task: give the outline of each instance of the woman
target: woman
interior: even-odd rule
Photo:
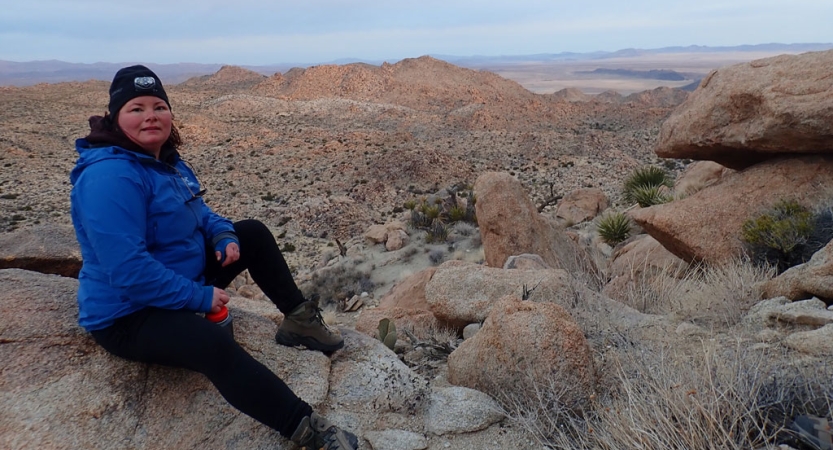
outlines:
[[[185,368],[205,374],[230,404],[299,444],[316,448],[355,450],[358,439],[319,416],[279,378],[240,347],[228,333],[195,312],[218,312],[230,299],[223,289],[246,268],[254,280],[285,315],[275,340],[284,345],[302,345],[329,353],[344,346],[340,334],[323,323],[318,305],[303,298],[270,231],[261,222],[250,220],[233,223],[211,211],[201,198],[204,192],[191,169],[176,151],[181,144],[166,93],[159,78],[149,68],[139,65],[118,70],[110,87],[109,114],[90,117],[91,133],[75,143],[80,156],[71,174],[71,215],[84,260],[79,277],[79,322],[103,348],[113,354],[130,360]]]

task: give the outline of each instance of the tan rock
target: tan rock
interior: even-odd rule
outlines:
[[[685,170],[675,182],[674,191],[677,196],[689,196],[703,189],[720,181],[723,176],[734,171],[712,161],[697,161],[688,165]]]
[[[385,243],[387,239],[387,235],[388,231],[386,225],[375,224],[370,226],[367,230],[364,235],[365,238],[375,244]]]
[[[436,268],[430,267],[410,276],[393,286],[381,299],[378,307],[371,309],[363,309],[357,318],[355,326],[357,330],[368,335],[375,337],[377,333],[378,324],[381,319],[386,318],[393,320],[398,328],[407,327],[414,329],[436,327],[440,326],[440,322],[435,318],[425,297],[425,286],[434,275]]]
[[[807,263],[792,267],[782,273],[778,276],[764,283],[762,287],[762,295],[766,298],[784,296],[794,301],[811,297],[818,297],[833,302],[833,241],[814,254]]]
[[[572,301],[573,290],[570,276],[566,271],[557,269],[543,270],[507,270],[456,261],[450,261],[440,265],[432,278],[425,286],[425,296],[431,311],[439,320],[457,329],[461,329],[471,323],[484,321],[497,301],[507,295],[522,296],[525,288],[528,292],[528,300],[534,301],[567,304]]]
[[[437,269],[436,267],[429,267],[408,277],[399,282],[388,291],[380,300],[379,308],[382,309],[398,307],[405,309],[414,309],[429,310],[430,308],[425,296],[425,286],[433,277]]]
[[[381,320],[386,318],[393,321],[398,330],[405,329],[419,335],[423,335],[422,331],[426,330],[435,329],[443,326],[429,310],[411,309],[396,307],[390,308],[381,308],[363,309],[357,318],[355,324],[355,329],[360,332],[375,338],[378,334],[378,327]]]
[[[17,268],[71,277],[77,277],[81,268],[82,262],[80,250],[73,227],[69,225],[43,224],[17,230],[10,233],[0,233],[0,269]]]
[[[402,230],[392,230],[387,233],[387,238],[385,242],[386,250],[391,251],[395,251],[400,249],[407,245],[409,238],[408,234]]]
[[[602,290],[603,294],[615,300],[626,301],[629,297],[628,292],[638,284],[650,284],[651,280],[657,277],[676,277],[683,274],[688,264],[667,250],[655,239],[649,235],[640,235],[635,238],[615,251],[607,271],[609,280]]]
[[[672,253],[686,261],[724,262],[742,255],[744,251],[741,236],[742,226],[745,221],[757,217],[780,200],[794,199],[811,209],[828,203],[833,189],[833,156],[804,156],[767,161],[740,172],[729,174],[719,183],[702,190],[694,195],[669,203],[636,210],[629,212],[634,221]]]
[[[474,188],[477,199],[475,207],[482,238],[484,252],[487,265],[494,267],[502,267],[509,256],[525,253],[539,254],[552,268],[562,268],[570,270],[582,265],[590,264],[574,241],[569,239],[562,228],[547,220],[539,214],[518,180],[506,173],[488,172],[478,177]]]
[[[499,398],[528,395],[528,389],[536,388],[561,393],[559,401],[567,408],[576,408],[585,404],[595,389],[596,376],[591,351],[582,331],[569,314],[557,304],[525,301],[513,296],[507,296],[500,300],[492,310],[480,331],[471,338],[463,342],[448,358],[449,381],[454,384],[481,390]]]
[[[829,108],[833,100],[833,80],[830,76],[830,69],[833,65],[833,50],[821,52],[810,52],[799,55],[785,55],[753,61],[716,70],[703,79],[698,89],[663,123],[655,151],[658,156],[668,158],[686,158],[714,161],[732,169],[741,169],[778,156],[833,152],[833,109]]]
[[[529,254],[522,254],[520,255],[513,255],[509,257],[503,267],[505,269],[537,270],[552,269],[539,255]]]
[[[827,357],[833,353],[833,324],[828,324],[818,329],[794,333],[786,337],[784,340],[785,345],[797,351],[814,356],[823,357]]]
[[[607,195],[601,189],[595,188],[585,188],[576,190],[569,193],[559,202],[555,215],[558,218],[563,219],[568,225],[576,224],[593,219],[609,206]]]

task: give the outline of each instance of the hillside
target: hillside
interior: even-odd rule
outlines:
[[[333,237],[344,241],[363,232],[370,224],[382,222],[406,201],[459,183],[470,184],[485,170],[502,170],[517,175],[538,203],[556,192],[565,193],[580,187],[598,186],[616,198],[622,178],[634,167],[656,159],[651,150],[660,123],[687,94],[668,88],[612,101],[534,94],[518,84],[488,72],[469,70],[427,56],[378,67],[361,64],[315,66],[266,77],[239,67],[223,67],[215,73],[167,87],[177,122],[187,143],[182,153],[192,162],[208,190],[206,200],[218,211],[236,219],[255,216],[298,245],[297,263],[305,267]],[[0,88],[3,109],[0,115],[3,168],[0,183],[0,228],[7,230],[43,222],[68,223],[68,173],[75,161],[74,140],[87,134],[87,117],[105,112],[108,84],[103,80]]]

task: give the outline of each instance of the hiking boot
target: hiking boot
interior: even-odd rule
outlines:
[[[285,316],[276,335],[276,340],[280,345],[291,346],[303,345],[310,349],[325,352],[330,352],[343,348],[344,342],[339,331],[325,324],[321,315],[321,310],[314,301],[305,301]]]
[[[798,439],[803,443],[810,445],[813,449],[820,450],[829,450],[833,449],[833,430],[830,423],[825,419],[820,417],[808,415],[802,415],[796,417],[789,428],[797,433]]]
[[[320,450],[358,450],[358,440],[355,435],[347,431],[340,429],[324,418],[314,412],[309,416],[304,418],[298,426],[290,439],[297,444],[303,449]]]

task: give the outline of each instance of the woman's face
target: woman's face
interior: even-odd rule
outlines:
[[[125,135],[132,141],[153,154],[158,158],[163,144],[167,141],[171,133],[172,113],[165,101],[155,96],[140,96],[129,101],[118,111],[118,126]]]

